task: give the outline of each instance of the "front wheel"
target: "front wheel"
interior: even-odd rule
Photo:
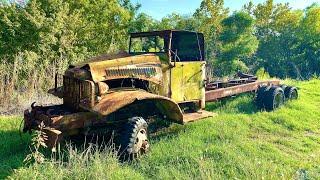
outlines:
[[[126,159],[131,159],[138,158],[139,156],[148,152],[150,147],[148,139],[148,125],[146,121],[141,117],[132,117],[134,118],[129,118],[128,121],[123,128],[123,132],[122,132],[120,140],[120,144],[121,156],[125,158]]]

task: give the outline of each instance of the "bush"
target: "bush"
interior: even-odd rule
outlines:
[[[264,68],[261,68],[257,70],[256,75],[258,78],[258,79],[263,80],[270,79],[270,75],[269,74]]]

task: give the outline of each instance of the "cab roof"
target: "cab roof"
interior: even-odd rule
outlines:
[[[147,36],[164,36],[168,35],[172,32],[183,33],[192,33],[203,34],[198,32],[193,31],[181,30],[175,30],[171,29],[171,30],[154,31],[144,32],[140,32],[130,33],[130,36],[134,38],[134,37]]]

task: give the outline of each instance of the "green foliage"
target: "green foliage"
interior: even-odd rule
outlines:
[[[39,130],[37,130],[35,131],[31,140],[32,142],[32,147],[29,149],[31,150],[30,154],[28,154],[24,160],[25,163],[30,164],[39,164],[44,163],[45,159],[45,157],[41,152],[41,148],[47,148],[47,146],[45,143],[46,140],[48,140],[48,136],[46,134],[43,130],[45,127],[43,122],[41,122],[41,123],[39,126]]]
[[[306,13],[304,17],[301,22],[301,25],[299,26],[297,34],[299,42],[295,50],[299,53],[299,55],[296,60],[298,66],[301,71],[302,76],[308,78],[315,74],[320,74],[319,69],[320,71],[320,58],[319,54],[320,50],[320,14],[319,16],[320,10],[320,6],[314,5],[306,10]]]
[[[216,67],[222,71],[218,74],[227,75],[233,73],[238,70],[244,71],[248,71],[246,64],[240,60],[246,59],[252,56],[255,52],[258,47],[258,42],[257,38],[253,34],[253,26],[254,22],[250,15],[246,13],[242,12],[238,12],[223,20],[222,23],[223,30],[220,36],[220,41],[222,42],[221,53],[218,57]]]
[[[46,161],[41,164],[35,164],[31,166],[19,169],[9,178],[12,179],[129,179],[144,179],[140,174],[136,173],[130,168],[126,165],[119,164],[117,157],[116,152],[112,147],[94,144],[90,144],[84,148],[80,149],[76,147],[69,145],[67,149],[64,153],[68,156],[64,157],[63,153],[57,155],[59,157],[52,157],[52,159],[46,159]],[[31,170],[34,173],[30,173]]]
[[[71,63],[78,62],[91,55],[112,51],[114,51],[124,46],[127,38],[126,34],[129,23],[133,17],[134,11],[133,7],[124,7],[117,1],[96,1],[93,4],[88,1],[65,1],[57,0],[53,1],[31,0],[23,7],[13,4],[7,5],[0,9],[1,21],[1,44],[0,48],[1,52],[0,57],[14,57],[18,52],[32,51],[42,58],[39,63],[40,67],[44,64],[54,65],[54,67],[65,67]]]
[[[272,76],[302,79],[320,77],[320,6],[315,4],[303,10],[292,10],[288,4],[276,3],[272,0],[257,4],[249,3],[240,11],[229,15],[229,10],[224,7],[224,0],[203,0],[199,8],[191,15],[171,14],[159,21],[143,13],[137,14],[140,4],[133,4],[128,0],[93,1],[83,0],[32,0],[15,2],[3,0],[0,3],[0,106],[16,104],[21,96],[14,96],[38,90],[46,90],[52,86],[55,73],[62,73],[69,64],[79,62],[94,55],[126,49],[128,32],[170,29],[189,30],[203,32],[206,40],[206,57],[209,64],[214,64],[214,73],[219,76],[229,75],[237,70],[256,72],[257,76],[262,79]],[[95,178],[158,178],[169,179],[173,177],[182,179],[191,178],[256,178],[265,177],[269,179],[309,177],[319,177],[319,155],[316,151],[319,147],[319,95],[320,81],[316,79],[309,82],[298,82],[302,97],[296,102],[291,102],[285,107],[271,113],[259,112],[252,104],[250,96],[245,95],[233,100],[208,104],[208,110],[219,112],[220,116],[185,126],[174,125],[152,138],[153,151],[138,163],[128,164],[120,164],[110,151],[92,153],[90,162],[82,155],[87,153],[71,153],[75,158],[67,164],[54,161],[28,167],[20,167],[29,150],[27,146],[31,137],[25,134],[21,143],[17,128],[22,118],[18,117],[9,118],[1,117],[0,134],[3,139],[0,143],[0,178],[4,178],[11,174],[12,179],[46,178],[50,177],[59,179],[68,178],[84,179]],[[13,169],[20,169],[13,173]]]
[[[257,79],[264,80],[270,79],[270,76],[268,72],[266,72],[264,68],[259,68],[261,69],[258,69],[255,75],[259,78]]]
[[[162,19],[156,26],[157,29],[160,30],[165,30],[172,29],[183,30],[196,31],[196,30],[199,25],[199,21],[195,17],[188,15],[181,15],[174,13],[172,14],[167,16]]]
[[[17,127],[22,118],[16,117],[8,118],[0,116],[0,133],[3,139],[0,143],[0,178],[21,179],[122,179],[240,179],[298,179],[303,176],[312,179],[317,179],[320,175],[319,165],[320,161],[320,130],[319,119],[320,94],[318,90],[320,86],[320,80],[316,79],[309,81],[299,82],[290,80],[284,83],[298,85],[300,98],[295,101],[289,102],[283,107],[273,112],[258,111],[253,102],[253,95],[246,94],[216,102],[207,104],[207,109],[219,114],[215,117],[184,125],[173,124],[149,138],[153,148],[148,155],[142,157],[139,161],[130,163],[120,163],[110,149],[103,149],[99,151],[92,151],[93,147],[82,150],[71,148],[66,150],[67,159],[47,159],[45,163],[26,167],[22,165],[23,155],[29,151],[26,146],[30,143],[30,139],[25,137],[21,143]]]
[[[94,3],[86,0],[65,1],[61,0],[29,0],[23,5],[15,3],[3,3],[0,7],[0,69],[5,72],[0,74],[0,87],[4,87],[3,91],[11,94],[15,91],[36,91],[47,90],[53,86],[53,80],[56,73],[63,73],[66,68],[71,64],[80,62],[89,57],[103,53],[114,52],[124,48],[127,44],[127,37],[128,28],[135,14],[138,7],[125,0],[120,1],[116,0],[107,1],[101,0]],[[6,71],[6,69],[11,69],[14,71]],[[0,104],[7,102],[1,101]]]
[[[31,139],[30,134],[23,134],[20,138],[19,132],[19,128],[21,125],[22,117],[15,116],[9,117],[0,116],[0,134],[1,138],[0,145],[0,179],[5,179],[5,177],[12,173],[14,169],[16,169],[24,165],[23,161],[29,152],[29,147]]]
[[[156,22],[152,17],[144,13],[139,13],[131,23],[131,25],[129,27],[129,32],[145,32],[149,31],[156,30],[155,28]]]
[[[224,0],[203,0],[200,6],[193,15],[196,19],[198,23],[197,22],[196,30],[203,32],[206,40],[206,48],[207,46],[206,55],[208,56],[209,62],[212,62],[220,52],[221,42],[219,41],[219,37],[223,29],[221,22],[225,19],[228,15],[229,10],[226,8],[224,8]]]
[[[244,7],[244,11],[251,13],[255,20],[256,36],[259,41],[259,47],[255,54],[255,57],[249,61],[255,66],[252,67],[253,71],[263,67],[269,72],[271,76],[275,76],[283,78],[290,77],[300,79],[310,78],[312,74],[319,73],[319,59],[317,55],[319,49],[317,41],[320,33],[316,31],[318,22],[320,22],[319,16],[319,6],[315,4],[312,7],[306,8],[305,12],[298,10],[291,10],[288,4],[275,4],[273,0],[268,0],[264,3],[261,3],[255,6],[253,4],[249,4]]]

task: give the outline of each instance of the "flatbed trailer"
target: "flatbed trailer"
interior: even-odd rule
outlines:
[[[263,87],[276,87],[280,86],[280,80],[265,80],[261,81],[259,80],[254,76],[249,75],[249,77],[245,78],[232,79],[227,81],[219,81],[209,82],[206,84],[205,93],[205,102],[213,102],[227,97],[234,96],[244,93],[250,92],[255,93],[257,93],[260,88]],[[183,124],[196,121],[201,120],[208,117],[216,116],[217,114],[214,112],[209,112],[202,110],[198,110],[200,111],[189,113],[184,113],[183,116]]]
[[[238,80],[232,80],[225,83],[221,83],[221,82],[209,84],[209,85],[206,89],[205,96],[206,102],[210,102],[219,100],[219,99],[244,93],[249,92],[256,92],[260,87],[265,86],[279,86],[281,81],[277,80],[270,80],[260,81],[245,79],[240,79]],[[222,88],[221,85],[225,85]]]

